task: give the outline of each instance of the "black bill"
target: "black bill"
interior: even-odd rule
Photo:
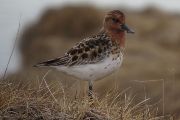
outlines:
[[[136,33],[125,24],[123,24],[122,26],[121,24],[121,29],[122,29],[128,33],[132,33],[130,34]]]

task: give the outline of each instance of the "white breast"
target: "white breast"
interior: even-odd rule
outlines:
[[[76,77],[82,80],[97,80],[102,78],[110,74],[114,71],[118,69],[120,67],[123,60],[123,56],[121,53],[120,56],[113,60],[113,56],[110,56],[106,58],[106,59],[101,62],[94,64],[89,64],[74,66],[69,67],[63,66],[55,67],[59,70],[68,74],[69,75],[75,76]]]

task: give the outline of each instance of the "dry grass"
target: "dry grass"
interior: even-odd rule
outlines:
[[[38,87],[32,89],[26,86],[23,86],[19,84],[14,85],[10,83],[0,83],[0,119],[7,120],[20,120],[24,119],[29,120],[160,120],[165,118],[165,117],[157,115],[158,110],[155,106],[147,105],[148,98],[136,104],[133,103],[133,99],[136,97],[128,97],[128,93],[129,89],[127,89],[121,92],[117,90],[110,90],[107,94],[100,98],[95,97],[92,101],[86,96],[76,96],[68,95],[68,92],[64,90],[62,84],[58,83],[59,89],[54,89],[54,84],[48,85],[44,77],[41,81]],[[166,119],[170,119],[171,118],[166,116]]]

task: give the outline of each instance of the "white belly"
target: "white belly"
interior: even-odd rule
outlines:
[[[123,59],[123,55],[122,54],[116,59],[114,61],[112,56],[111,56],[107,58],[101,62],[94,64],[89,64],[74,66],[69,67],[63,66],[55,67],[59,70],[68,74],[69,75],[71,75],[82,80],[97,80],[102,78],[110,74],[114,71],[118,69],[121,65]]]

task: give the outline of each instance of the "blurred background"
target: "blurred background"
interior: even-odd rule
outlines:
[[[16,47],[8,69],[7,79],[15,83],[20,82],[29,86],[36,86],[50,68],[32,68],[32,65],[38,62],[54,58],[63,54],[66,50],[70,48],[77,42],[90,35],[94,34],[101,28],[104,15],[107,11],[115,9],[121,10],[125,13],[127,24],[135,30],[136,34],[132,35],[127,35],[125,57],[123,64],[120,70],[107,77],[103,80],[95,82],[95,88],[98,95],[101,96],[109,90],[117,87],[121,91],[128,88],[130,88],[131,95],[136,97],[135,101],[140,101],[146,98],[150,98],[149,104],[157,104],[159,107],[159,114],[172,114],[178,118],[180,111],[180,66],[180,6],[180,1],[176,0],[167,1],[161,0],[136,0],[136,2],[132,0],[114,0],[108,1],[98,0],[43,0],[39,1],[35,0],[28,1],[20,0],[0,0],[0,76],[2,76],[12,49],[18,29],[19,21],[20,23],[20,33],[18,36]],[[50,85],[60,81],[63,84],[65,89],[72,88],[71,92],[77,90],[80,94],[84,94],[86,89],[86,83],[53,70],[46,77]]]

